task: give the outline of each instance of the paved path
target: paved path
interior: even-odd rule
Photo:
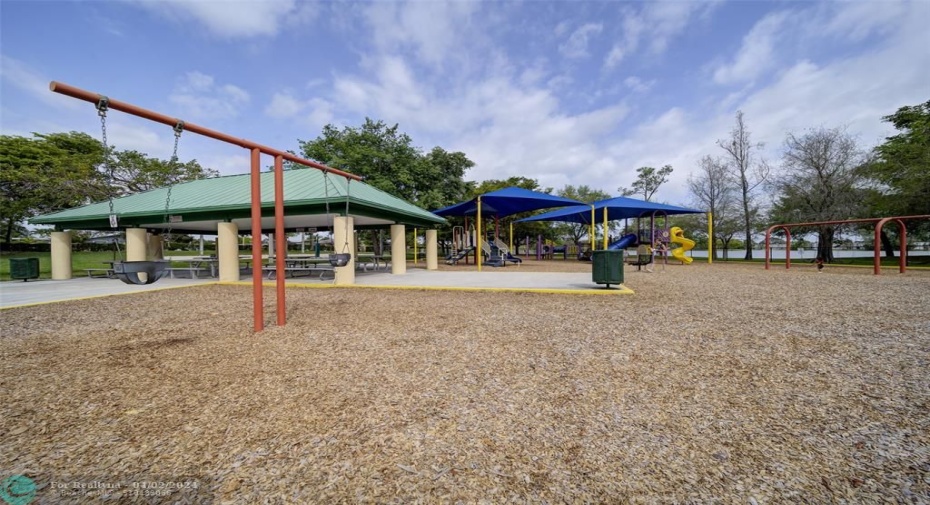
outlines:
[[[208,279],[175,279],[165,278],[149,285],[128,285],[116,279],[90,278],[77,278],[69,280],[37,280],[25,282],[20,281],[0,282],[0,308],[85,298],[125,294],[186,286],[212,282]]]
[[[570,294],[624,294],[632,291],[612,285],[609,290],[592,282],[590,273],[507,272],[496,270],[481,272],[428,271],[421,269],[409,269],[405,275],[393,275],[388,272],[359,272],[356,276],[356,285],[374,288],[410,288],[491,291],[555,292]],[[26,282],[14,281],[0,283],[0,308],[4,308],[86,298],[126,294],[212,283],[214,279],[180,279],[164,278],[153,284],[141,286],[126,284],[114,279],[88,278],[78,278],[64,281],[40,280]],[[332,285],[332,279],[320,280],[314,276],[285,280],[292,285]],[[245,277],[241,283],[251,283],[250,277]],[[275,281],[265,281],[265,286],[273,286]]]

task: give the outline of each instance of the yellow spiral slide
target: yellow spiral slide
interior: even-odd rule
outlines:
[[[691,264],[693,260],[691,257],[685,256],[685,252],[694,248],[695,242],[684,237],[684,231],[679,227],[672,227],[670,230],[671,240],[672,242],[681,244],[681,247],[676,248],[671,251],[671,255],[676,259],[686,264]]]

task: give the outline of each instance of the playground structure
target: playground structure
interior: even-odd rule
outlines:
[[[91,92],[62,83],[52,81],[49,86],[51,91],[95,104],[104,104],[107,108],[119,111],[173,127],[176,132],[181,129],[250,150],[252,247],[252,260],[254,265],[260,265],[262,261],[262,245],[261,174],[260,158],[263,153],[274,157],[274,216],[276,248],[281,251],[286,250],[284,227],[284,211],[283,164],[284,160],[345,178],[347,182],[351,180],[361,181],[361,177],[308,160],[299,157],[287,152],[265,146],[248,140],[235,137],[191,123],[186,122],[124,102],[113,100],[104,95]],[[253,330],[258,333],[264,329],[262,276],[253,274]],[[277,325],[282,326],[286,324],[286,312],[284,275],[278,275],[276,282],[276,304]],[[280,254],[276,258],[276,268],[280,273],[285,271],[284,255]],[[116,226],[115,219],[111,218],[111,226]],[[158,274],[153,269],[151,274]],[[349,216],[344,218],[348,222]]]
[[[881,275],[881,233],[883,226],[889,222],[896,222],[899,226],[899,244],[900,248],[899,261],[899,273],[905,273],[907,261],[907,230],[905,221],[930,219],[930,215],[911,215],[880,218],[872,218],[826,221],[780,224],[771,226],[767,229],[765,237],[765,269],[769,270],[771,259],[771,235],[776,230],[784,230],[786,237],[786,249],[785,268],[790,270],[791,262],[791,236],[790,229],[798,227],[827,226],[861,223],[875,223],[874,234],[874,252],[873,271],[874,275]]]

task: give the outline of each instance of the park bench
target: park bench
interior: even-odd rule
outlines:
[[[87,268],[86,270],[88,278],[115,278],[115,274],[112,268]]]

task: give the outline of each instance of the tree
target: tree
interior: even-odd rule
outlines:
[[[399,125],[389,126],[382,121],[374,121],[366,117],[364,124],[359,128],[347,127],[339,130],[332,125],[325,126],[320,136],[311,141],[299,141],[301,150],[305,156],[318,162],[362,176],[368,184],[426,209],[433,209],[454,203],[459,200],[466,189],[463,180],[464,172],[474,165],[462,152],[450,153],[437,147],[425,156],[413,145],[410,137],[399,130]]]
[[[873,150],[874,160],[862,166],[862,174],[877,183],[876,190],[870,202],[878,215],[909,215],[930,214],[930,101],[918,105],[901,107],[894,114],[881,118],[885,121],[892,123],[900,133],[886,138],[885,142]]]
[[[103,149],[100,143],[85,133],[72,132],[42,135],[34,133],[32,138],[16,136],[0,136],[0,213],[4,222],[4,242],[9,243],[12,239],[13,231],[21,228],[25,220],[37,215],[88,203],[105,197],[107,190],[96,168],[103,156]]]
[[[203,167],[194,159],[185,163],[176,160],[172,162],[150,157],[137,151],[129,150],[114,152],[110,161],[113,165],[113,179],[110,183],[113,188],[114,196],[119,196],[141,192],[186,181],[215,177],[220,174],[215,170]]]
[[[433,210],[453,204],[463,200],[468,190],[464,177],[466,171],[474,166],[474,162],[468,159],[463,152],[449,152],[438,146],[422,157],[421,161],[416,167],[415,179],[417,180],[415,199],[424,208]]]
[[[754,190],[768,179],[769,169],[765,162],[755,162],[753,150],[762,149],[762,144],[752,144],[751,135],[747,128],[742,111],[736,111],[736,123],[728,139],[721,139],[716,142],[727,154],[728,167],[731,175],[738,185],[741,208],[741,215],[745,237],[745,260],[752,260],[752,234],[754,226],[755,217],[758,213],[758,207],[754,205],[755,195]]]
[[[636,181],[628,188],[621,187],[617,189],[623,196],[642,195],[645,201],[650,201],[651,197],[655,194],[661,185],[668,181],[668,176],[672,173],[673,169],[671,165],[666,165],[659,169],[652,167],[641,167],[636,170],[638,174]]]
[[[716,245],[717,239],[721,242],[725,258],[728,257],[729,245],[734,236],[740,229],[739,208],[736,197],[736,188],[730,175],[725,160],[707,155],[700,159],[698,173],[692,173],[688,176],[687,183],[690,191],[699,207],[708,209],[712,216],[714,252],[714,257],[719,256]],[[697,218],[703,229],[707,227],[706,216]]]
[[[609,194],[601,190],[593,189],[586,185],[580,185],[576,187],[571,185],[567,185],[556,193],[557,195],[563,197],[587,203],[592,203],[610,198]],[[574,244],[580,247],[581,239],[590,234],[590,226],[576,223],[565,223],[557,227],[559,231],[570,237]],[[590,237],[590,241],[594,242],[594,237]]]
[[[772,210],[773,217],[779,221],[825,221],[846,219],[857,216],[863,207],[862,203],[865,193],[858,170],[865,158],[854,138],[841,128],[827,129],[817,127],[800,136],[790,133],[786,136],[783,160],[783,172],[775,182],[778,193],[777,201]],[[817,255],[830,263],[833,259],[832,247],[835,231],[834,226],[821,226],[817,228],[818,238]]]

